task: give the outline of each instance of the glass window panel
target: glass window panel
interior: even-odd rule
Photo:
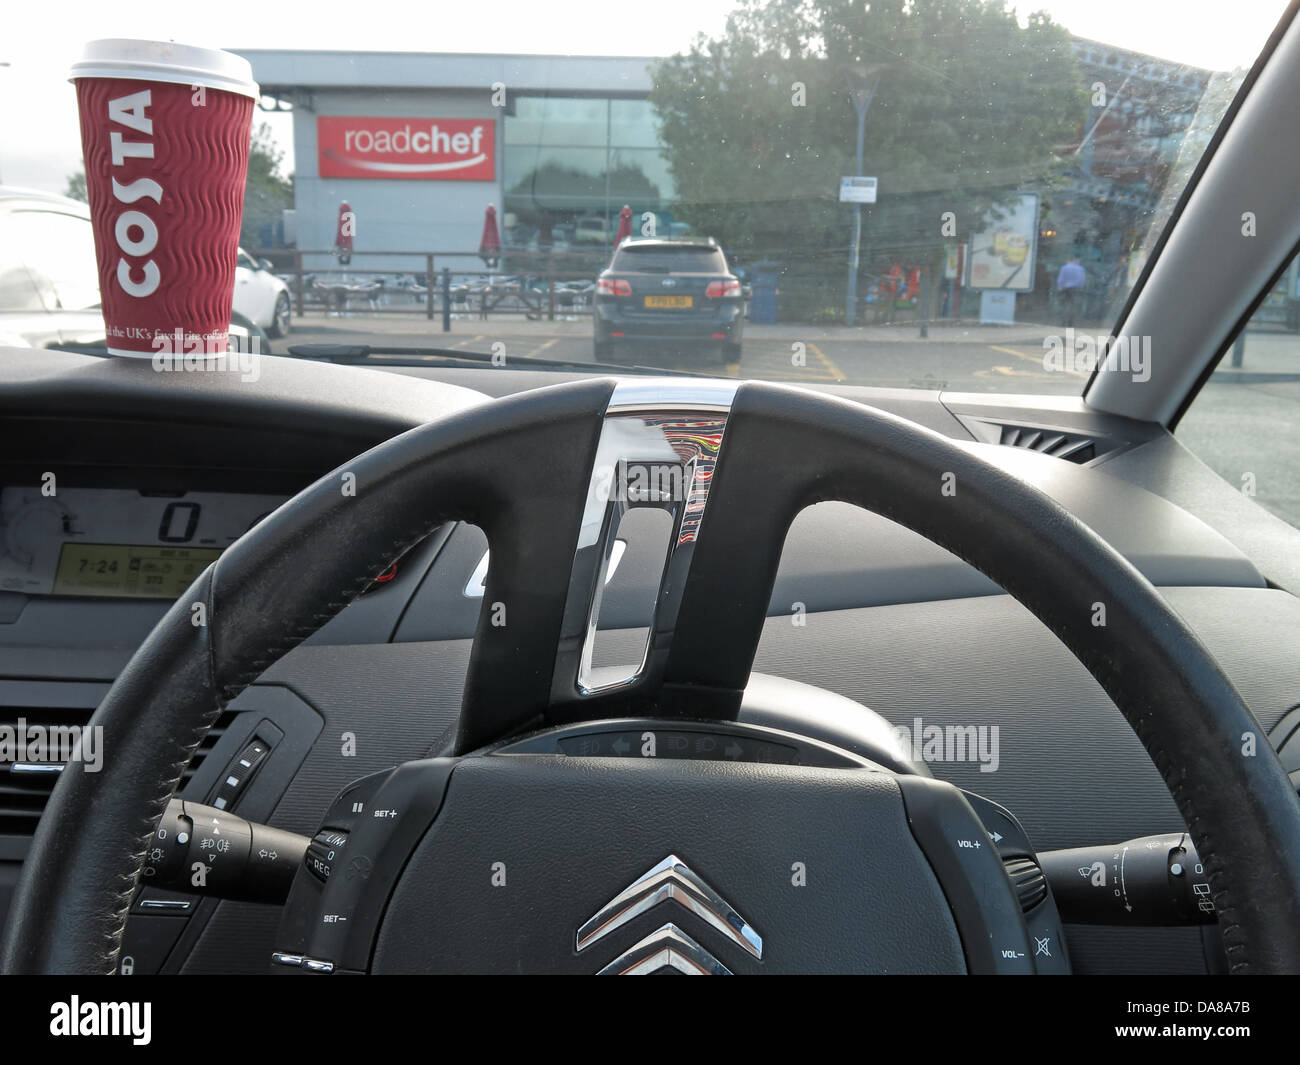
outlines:
[[[1300,530],[1300,441],[1296,413],[1300,406],[1300,259],[1294,258],[1217,364],[1176,429],[1177,438],[1231,486]]]
[[[658,119],[653,106],[649,100],[615,100],[610,101],[610,143],[620,147],[658,148],[661,144],[658,135]]]
[[[604,146],[607,140],[609,100],[600,98],[550,97],[525,96],[515,99],[515,114],[505,117],[505,141],[507,145],[576,146]]]
[[[622,201],[634,200],[652,207],[661,206],[675,198],[675,189],[668,163],[658,149],[634,149],[618,148],[611,152],[610,163],[610,193],[612,198]]]
[[[519,146],[506,152],[505,171],[505,190],[508,209],[553,209],[580,203],[600,203],[603,207],[606,191],[604,174],[606,158],[605,149],[567,148],[530,148]]]

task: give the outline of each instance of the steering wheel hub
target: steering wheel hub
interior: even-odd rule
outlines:
[[[625,974],[672,971],[690,974],[857,972],[1006,974],[1068,971],[1056,908],[1049,895],[1025,914],[1002,863],[1034,860],[1024,835],[1008,812],[995,807],[1003,830],[996,845],[962,791],[930,778],[885,770],[860,756],[757,726],[623,720],[548,730],[487,753],[414,762],[355,783],[338,796],[320,830],[334,854],[328,875],[299,875],[286,909],[274,958],[277,970],[296,972],[542,972]],[[628,734],[647,742],[687,734],[694,754],[707,747],[716,755],[654,758],[580,753],[612,750]],[[778,746],[791,752],[785,763],[742,761]]]

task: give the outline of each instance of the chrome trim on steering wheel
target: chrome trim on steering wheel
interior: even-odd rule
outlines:
[[[569,584],[552,685],[555,702],[564,702],[633,686],[666,656],[695,542],[698,536],[730,406],[740,382],[708,379],[650,378],[618,382],[609,400],[591,474]],[[673,527],[649,632],[639,659],[624,666],[599,669],[593,665],[596,628],[620,522],[630,509],[652,507],[672,514]]]
[[[729,411],[741,381],[721,379],[659,378],[621,379],[615,387],[606,409],[606,416],[642,411],[670,412],[707,410],[725,413]]]

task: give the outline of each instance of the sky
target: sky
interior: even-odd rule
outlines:
[[[66,177],[81,165],[74,91],[65,74],[85,41],[105,37],[139,37],[234,49],[315,49],[379,51],[666,55],[688,48],[696,34],[720,35],[734,0],[654,0],[652,16],[627,18],[627,9],[602,0],[565,0],[547,5],[533,0],[491,0],[490,4],[389,0],[370,5],[336,0],[222,0],[218,3],[183,0],[137,0],[129,4],[90,0],[62,0],[56,5],[25,4],[8,9],[0,49],[0,98],[0,183],[63,192]],[[1032,0],[1011,5],[1022,15],[1042,9],[1076,35],[1192,65],[1221,70],[1250,66],[1286,6],[1283,0]],[[276,139],[287,147],[291,135],[289,117],[279,114],[270,119]]]

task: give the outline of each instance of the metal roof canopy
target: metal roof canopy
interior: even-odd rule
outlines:
[[[505,85],[509,93],[622,94],[643,96],[651,90],[651,68],[659,60],[654,57],[614,56],[557,56],[497,54],[263,50],[230,49],[249,60],[265,95],[292,89],[431,89],[488,91],[495,82]]]

